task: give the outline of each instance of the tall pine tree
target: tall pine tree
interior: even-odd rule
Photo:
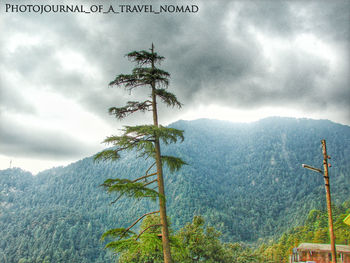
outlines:
[[[95,157],[96,160],[116,160],[120,158],[120,152],[124,150],[134,150],[138,152],[138,157],[149,158],[153,158],[154,162],[147,170],[144,175],[134,180],[116,178],[106,180],[103,185],[110,192],[118,192],[119,196],[116,201],[123,195],[136,198],[150,198],[154,200],[159,200],[159,211],[153,211],[143,215],[127,228],[123,228],[111,229],[104,234],[103,239],[107,236],[117,238],[117,240],[108,243],[107,247],[112,249],[116,252],[120,252],[126,247],[136,245],[140,236],[146,232],[137,234],[131,231],[134,226],[146,216],[151,214],[160,213],[160,223],[162,231],[162,243],[164,259],[164,263],[172,263],[170,248],[169,235],[166,208],[166,197],[164,188],[163,169],[163,164],[166,164],[171,172],[179,169],[186,163],[179,158],[172,156],[161,155],[160,141],[165,144],[175,143],[179,140],[183,141],[183,131],[172,128],[163,127],[158,123],[157,100],[158,98],[168,106],[181,108],[182,104],[177,99],[175,95],[167,91],[170,74],[156,67],[165,58],[155,53],[153,43],[150,51],[136,51],[126,54],[130,61],[136,63],[136,67],[133,69],[132,74],[119,74],[109,85],[124,88],[131,92],[134,88],[145,87],[150,88],[151,94],[145,101],[130,101],[123,107],[113,107],[109,109],[109,113],[119,119],[123,119],[129,115],[139,111],[143,112],[150,111],[153,113],[153,125],[124,126],[123,135],[107,137],[103,142],[115,146],[98,153]],[[151,185],[157,182],[158,191]],[[153,177],[157,177],[150,181],[146,180]],[[151,172],[155,165],[156,171]]]

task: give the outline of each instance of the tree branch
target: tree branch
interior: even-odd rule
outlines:
[[[119,195],[118,198],[111,202],[110,204],[113,204],[117,202],[124,194],[125,193],[123,193]]]
[[[145,179],[152,176],[157,175],[157,173],[147,174],[147,173],[155,164],[154,162],[148,169],[146,172],[146,175],[138,178],[132,181],[133,183],[143,179]],[[113,204],[117,202],[124,194],[124,193],[121,194],[117,197],[119,198],[117,198],[109,204]]]
[[[149,182],[143,185],[146,186],[153,183],[158,181],[158,179],[156,179],[154,180]]]
[[[126,229],[125,230],[123,236],[122,234],[119,240],[124,236],[126,232],[127,232],[133,227],[141,220],[146,216],[147,216],[151,214],[159,213],[161,211],[153,211],[155,212],[150,212],[145,214],[140,217],[131,225]]]
[[[156,173],[151,173],[153,174],[149,174],[136,179],[131,182],[136,182],[143,179],[156,175],[158,174]]]
[[[179,102],[174,94],[169,92],[164,89],[156,89],[156,95],[160,97],[164,103],[168,106],[176,107],[180,108],[182,107],[182,103]]]
[[[159,56],[156,52],[152,53],[151,53],[147,51],[143,50],[141,51],[135,51],[128,54],[127,55],[128,59],[131,61],[135,62],[140,65],[144,65],[151,64],[153,60],[154,63],[160,63],[164,58],[163,56]]]
[[[155,161],[146,171],[146,176],[147,174],[152,168],[156,163]]]
[[[143,176],[132,181],[133,183],[146,178],[156,175],[158,173],[154,173],[152,174],[148,174],[150,175]],[[115,200],[110,203],[111,204],[113,204],[117,202],[124,194],[125,193],[123,193],[119,195]],[[154,183],[152,182],[157,181],[157,179],[155,180],[150,182],[144,185],[145,186],[147,186],[149,184]],[[146,195],[145,197],[147,197]]]
[[[141,235],[149,229],[153,227],[160,226],[162,226],[162,224],[156,224],[149,226],[139,233],[135,240],[136,242],[138,240]]]
[[[109,114],[114,115],[119,119],[122,119],[131,114],[135,112],[140,111],[144,112],[150,110],[149,108],[153,105],[151,103],[149,100],[145,100],[147,101],[141,102],[131,101],[127,102],[127,105],[123,107],[118,108],[114,107],[109,108]]]

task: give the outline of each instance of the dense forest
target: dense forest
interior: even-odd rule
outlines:
[[[179,235],[185,231],[187,224],[195,223],[195,218],[201,218],[204,224],[201,228],[220,232],[216,238],[227,251],[256,257],[253,251],[238,242],[250,245],[267,244],[259,253],[266,256],[281,243],[285,247],[276,254],[284,257],[291,245],[284,240],[300,229],[311,224],[324,227],[322,223],[314,223],[323,218],[320,211],[325,210],[325,199],[323,177],[301,167],[302,162],[322,169],[321,139],[326,139],[328,153],[332,158],[330,172],[333,203],[341,207],[337,215],[343,215],[349,207],[344,202],[349,199],[350,177],[350,127],[323,120],[280,118],[268,118],[254,123],[242,124],[211,120],[179,121],[169,126],[185,131],[185,142],[168,146],[164,153],[179,156],[189,164],[174,174],[165,173],[168,210],[174,235]],[[44,171],[35,176],[18,168],[0,170],[0,262],[114,262],[115,256],[103,249],[105,243],[100,240],[102,233],[110,228],[129,224],[132,220],[150,209],[155,204],[145,201],[137,202],[122,198],[116,204],[110,204],[117,196],[109,195],[100,186],[106,178],[129,177],[143,172],[147,164],[136,159],[131,151],[116,162],[96,163],[89,157],[65,167],[59,167]],[[307,241],[314,240],[309,234],[305,234]],[[324,229],[319,231],[320,238],[324,233]],[[233,248],[228,250],[229,242]]]
[[[301,226],[297,226],[283,233],[277,242],[273,242],[269,244],[265,243],[261,245],[259,249],[255,253],[259,255],[261,262],[288,262],[289,256],[292,252],[292,249],[302,243],[312,243],[329,244],[330,242],[329,236],[328,217],[327,211],[323,210],[313,209],[309,213],[305,223]],[[336,244],[348,244],[350,237],[350,227],[343,222],[345,218],[350,212],[350,200],[338,206],[334,206],[333,209],[334,230],[336,238]]]

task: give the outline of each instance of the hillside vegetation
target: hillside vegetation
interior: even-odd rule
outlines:
[[[181,171],[171,175],[165,171],[168,211],[175,232],[193,220],[194,216],[201,215],[208,226],[213,227],[222,233],[221,240],[227,242],[238,242],[253,243],[280,237],[280,234],[294,226],[303,225],[311,209],[325,209],[325,199],[323,177],[301,167],[302,162],[322,169],[321,139],[326,139],[328,153],[331,157],[332,168],[330,170],[332,197],[334,203],[340,205],[349,198],[350,178],[350,127],[333,123],[329,121],[285,118],[268,118],[248,125],[213,120],[179,121],[169,126],[185,131],[185,140],[182,144],[170,145],[164,153],[170,153],[180,157],[188,163]],[[117,196],[108,195],[99,185],[107,178],[140,176],[146,165],[142,162],[135,160],[133,154],[129,152],[120,161],[108,163],[94,163],[91,157],[81,160],[66,167],[60,167],[47,170],[34,176],[17,168],[0,171],[0,233],[2,237],[0,241],[0,262],[69,262],[104,262],[113,262],[113,256],[103,249],[104,244],[98,240],[107,229],[122,225],[126,226],[135,218],[152,208],[153,203],[132,201],[121,198],[115,205],[109,205]]]
[[[328,213],[324,210],[313,209],[310,212],[304,225],[295,227],[283,233],[277,242],[273,242],[270,244],[264,244],[255,252],[259,255],[261,262],[283,262],[287,263],[294,247],[296,247],[301,243],[311,243],[330,244],[328,221]],[[350,227],[343,222],[345,218],[350,212],[350,200],[338,206],[334,206],[332,210],[334,223],[334,233],[336,238],[335,243],[338,245],[348,245],[350,238]]]

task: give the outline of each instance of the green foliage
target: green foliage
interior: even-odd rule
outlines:
[[[95,156],[95,160],[103,159],[104,160],[112,159],[116,159],[120,158],[119,152],[125,150],[131,151],[134,150],[141,153],[140,156],[150,156],[154,157],[154,152],[155,152],[153,144],[157,137],[161,141],[166,145],[172,143],[176,143],[180,138],[181,142],[184,140],[183,131],[176,129],[167,127],[150,125],[142,125],[138,126],[127,126],[122,130],[124,135],[118,136],[110,136],[106,138],[103,142],[106,144],[112,145],[118,147],[117,149],[108,149],[103,151],[99,153]]]
[[[197,261],[214,262],[224,262],[225,252],[221,242],[218,238],[220,237],[220,233],[216,231],[213,227],[204,228],[204,218],[197,216],[195,216],[191,224],[187,224],[184,228],[179,231],[178,237],[184,245],[184,250],[180,252],[181,262],[193,262]]]
[[[225,250],[226,250],[228,254],[226,257],[227,262],[248,263],[266,263],[266,262],[262,260],[260,254],[256,252],[255,252],[250,248],[238,243],[228,243],[230,244],[225,244]]]
[[[234,124],[227,122],[210,120],[180,121],[171,125],[172,127],[185,130],[186,139],[179,147],[169,146],[168,151],[185,159],[190,165],[183,168],[179,176],[169,179],[172,185],[169,189],[175,193],[168,199],[169,211],[174,219],[174,228],[179,229],[185,222],[189,222],[195,213],[199,213],[213,226],[221,232],[223,240],[233,242],[253,242],[261,238],[276,238],[289,228],[303,223],[311,209],[321,209],[326,207],[323,177],[319,175],[301,167],[301,163],[307,163],[313,166],[322,168],[322,152],[320,147],[322,138],[326,138],[328,151],[331,158],[330,179],[333,203],[339,204],[347,199],[350,188],[350,151],[350,146],[344,142],[350,140],[350,127],[336,124],[327,121],[299,120],[287,118],[269,118],[258,122],[249,124]]]
[[[126,250],[130,250],[128,249],[134,250],[137,246],[138,248],[138,244],[136,240],[132,238],[126,238],[128,239],[117,240],[109,242],[105,247],[105,248],[112,249],[115,254],[118,254]]]
[[[111,179],[104,180],[106,181],[101,185],[105,187],[108,193],[117,192],[123,195],[125,194],[127,197],[136,198],[142,198],[149,197],[155,202],[159,194],[158,193],[158,192],[153,189],[152,189],[145,187],[145,183],[134,182],[134,181],[127,179],[118,179],[120,178],[113,179],[109,178]]]
[[[112,149],[108,149],[103,151],[102,151],[95,155],[94,158],[95,162],[96,160],[109,161],[114,161],[119,159],[120,157],[120,156],[119,152]]]
[[[159,63],[165,59],[163,56],[159,56],[156,52],[150,52],[143,50],[141,51],[136,51],[130,52],[127,56],[130,61],[135,62],[140,66],[146,65],[148,64],[149,65],[153,63]]]
[[[120,263],[135,262],[133,263],[140,262],[140,263],[147,262],[163,262],[162,244],[160,236],[161,232],[160,226],[160,220],[159,215],[149,215],[142,221],[139,235],[135,235],[132,239],[134,243],[131,243],[129,247],[124,250],[120,255],[119,261]]]
[[[296,227],[289,230],[282,235],[278,242],[268,245],[270,246],[263,245],[260,247],[259,252],[266,262],[278,262],[287,263],[293,248],[298,246],[301,243],[322,243],[320,244],[330,243],[328,223],[328,213],[324,209],[323,211],[314,209],[309,212],[308,218],[303,226]],[[336,244],[347,244],[348,240],[350,240],[350,227],[346,225],[343,221],[350,209],[349,202],[345,202],[340,206],[332,207],[334,226],[334,231],[336,238]]]
[[[169,86],[169,79],[170,75],[169,73],[157,68],[150,68],[152,67],[147,68],[143,67],[144,68],[134,68],[131,74],[121,74],[116,77],[113,81],[108,84],[111,86],[118,86],[123,87],[128,90],[131,90],[137,87],[154,85],[160,88]]]
[[[280,118],[270,118],[255,123],[247,124],[235,124],[227,122],[210,120],[182,121],[171,124],[170,127],[183,130],[187,140],[178,145],[171,144],[162,151],[163,156],[179,156],[191,164],[170,175],[167,168],[165,179],[167,198],[167,210],[172,220],[172,226],[176,234],[188,222],[192,221],[194,215],[202,215],[208,225],[223,233],[219,238],[222,242],[260,242],[279,238],[282,233],[293,227],[296,234],[306,221],[311,210],[315,209],[315,214],[310,219],[309,230],[305,230],[302,235],[310,242],[315,241],[314,227],[327,228],[326,202],[323,177],[317,174],[302,168],[300,163],[307,163],[315,167],[322,167],[320,140],[325,137],[332,165],[330,169],[332,200],[337,207],[349,199],[350,185],[350,145],[344,142],[350,141],[350,127],[326,121]],[[102,249],[106,243],[100,242],[101,235],[109,229],[118,227],[126,229],[138,217],[148,211],[158,210],[156,203],[149,200],[133,202],[123,196],[112,206],[108,204],[116,199],[98,186],[108,178],[119,177],[134,180],[152,165],[152,158],[145,160],[136,158],[136,152],[122,153],[117,162],[93,162],[93,158],[86,158],[68,166],[51,169],[34,176],[19,169],[0,170],[0,262],[17,262],[21,259],[31,262],[43,262],[46,256],[50,256],[52,262],[103,263],[114,262],[111,251]],[[335,216],[334,220],[338,244],[346,239],[349,227],[341,224],[342,217]],[[298,235],[291,235],[287,233],[286,243],[298,246],[301,241]],[[335,214],[349,214],[350,201]],[[270,246],[271,255],[277,251]],[[138,232],[137,225],[133,232]]]
[[[182,166],[188,164],[185,162],[180,158],[174,157],[175,156],[170,156],[162,155],[161,158],[163,164],[166,164],[170,171],[170,172],[174,172],[179,170]]]
[[[223,263],[237,263],[260,262],[258,256],[252,250],[237,243],[233,244],[229,243],[224,243],[219,240],[220,233],[212,227],[205,227],[204,220],[201,216],[194,216],[192,223],[188,223],[185,227],[179,230],[176,234],[171,236],[171,241],[172,253],[174,262],[183,263],[201,262],[214,263],[220,262]],[[122,251],[119,260],[120,263],[129,263],[162,262],[162,249],[160,239],[158,235],[161,233],[159,225],[160,221],[158,215],[153,215],[147,217],[142,223],[140,231],[147,231],[147,234],[142,235],[139,241],[133,243],[130,240],[130,246]]]
[[[131,262],[135,263],[140,262],[138,263],[151,262],[157,262],[159,263],[164,262],[163,258],[162,247],[162,243],[160,238],[155,234],[151,234],[147,233],[143,235],[141,240],[135,241],[134,245],[130,246],[121,253],[120,257],[118,262],[123,263]]]
[[[131,236],[129,235],[135,235],[135,233],[131,231],[126,229],[127,228],[114,228],[116,229],[111,229],[107,231],[101,236],[101,240],[104,240],[106,237],[119,238],[125,237],[128,238]]]
[[[183,107],[182,106],[182,105],[177,99],[175,95],[169,92],[164,89],[156,89],[156,95],[160,97],[164,103],[168,106],[172,106],[173,107],[177,106],[179,108]]]
[[[101,178],[95,178],[91,173],[94,166],[91,159],[83,161],[65,168],[61,167],[49,170],[36,176],[18,169],[9,169],[0,171],[0,262],[53,262],[61,263],[70,262],[74,263],[113,262],[112,254],[103,250],[103,245],[99,240],[107,225],[111,226],[115,219],[105,204],[109,200],[107,195],[97,187]]]
[[[126,106],[117,108],[118,107],[113,107],[109,108],[109,114],[114,115],[115,115],[116,118],[121,119],[122,119],[133,113],[137,111],[146,112],[144,111],[149,111],[152,105],[151,102],[151,101],[146,100],[148,101],[141,102],[129,101]]]
[[[126,106],[119,108],[115,107],[109,108],[109,113],[115,115],[118,119],[122,119],[131,114],[139,111],[143,112],[148,111],[152,111],[153,115],[153,125],[124,126],[122,136],[110,136],[105,139],[104,144],[113,145],[114,149],[108,149],[99,153],[95,156],[95,160],[116,160],[120,158],[119,152],[126,150],[129,151],[137,151],[138,157],[153,158],[156,164],[156,173],[148,174],[153,165],[146,170],[146,175],[135,180],[123,179],[110,179],[105,181],[103,185],[109,193],[118,192],[120,195],[113,203],[117,201],[123,195],[137,199],[149,197],[154,201],[159,197],[159,209],[162,227],[162,241],[164,249],[164,262],[171,262],[171,255],[169,246],[168,227],[166,213],[166,201],[165,196],[162,164],[162,157],[160,151],[160,142],[167,146],[170,143],[176,143],[178,139],[184,140],[183,131],[178,129],[160,126],[158,123],[157,102],[155,98],[160,97],[163,102],[168,106],[176,106],[181,107],[181,103],[177,99],[175,95],[163,89],[168,87],[170,74],[165,71],[155,67],[155,63],[160,63],[164,58],[157,55],[152,44],[151,52],[143,51],[136,51],[132,52],[127,55],[130,60],[136,63],[138,67],[135,67],[129,75],[121,74],[116,77],[114,81],[110,82],[110,86],[123,87],[130,91],[135,88],[140,87],[148,87],[151,91],[149,98],[142,102],[129,101]],[[155,237],[143,231],[134,239],[132,237],[126,238],[126,234],[143,216],[123,232],[120,228],[105,232],[107,236],[119,234],[119,240],[113,241],[107,244],[105,248],[111,248],[116,254],[121,252],[130,245],[130,249],[142,241],[138,242],[139,237],[143,234],[156,245]],[[185,163],[179,157],[165,156],[164,161],[169,167],[171,172],[177,170]],[[150,182],[137,182],[143,179],[156,174],[157,179]],[[157,182],[157,191],[147,187],[154,182]]]

